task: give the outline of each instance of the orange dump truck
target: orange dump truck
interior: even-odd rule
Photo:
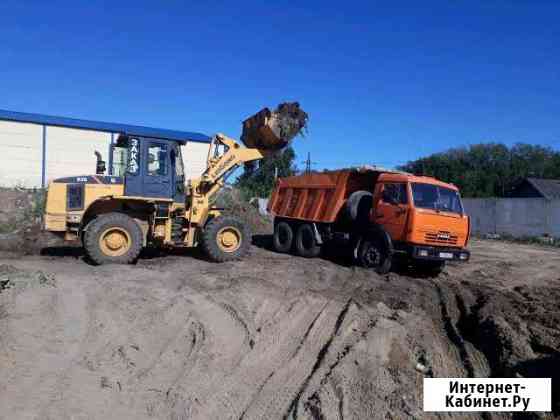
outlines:
[[[269,201],[268,209],[275,217],[273,241],[274,247],[278,252],[289,252],[293,250],[300,256],[313,257],[320,255],[322,246],[328,242],[340,241],[351,251],[356,262],[362,266],[375,269],[379,273],[389,272],[393,261],[399,259],[408,261],[421,268],[436,273],[440,271],[448,260],[468,261],[471,255],[466,248],[469,238],[469,219],[464,211],[457,187],[430,177],[418,176],[402,172],[383,170],[376,168],[360,168],[307,174],[280,179]]]

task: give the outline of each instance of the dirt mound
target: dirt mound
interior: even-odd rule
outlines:
[[[161,419],[257,418],[482,419],[560,418],[558,389],[560,280],[557,268],[560,263],[560,251],[536,247],[475,241],[471,246],[472,262],[462,265],[450,265],[439,278],[419,277],[405,270],[383,276],[349,265],[337,258],[310,260],[267,251],[265,238],[261,237],[262,248],[254,247],[246,261],[218,264],[186,256],[149,257],[132,266],[108,266],[92,267],[72,257],[27,257],[5,263],[0,272],[56,273],[56,287],[27,287],[11,297],[11,304],[0,316],[0,418],[56,418]],[[510,413],[423,413],[422,408],[422,380],[431,377],[507,376],[552,376],[554,413],[515,417]]]
[[[44,190],[8,189],[0,189],[0,252],[19,255],[39,254],[43,248],[61,244],[61,240],[49,233],[42,231],[41,226],[46,196]]]
[[[40,222],[44,205],[45,193],[41,190],[12,189],[0,188],[0,234],[5,234],[19,231],[27,227]]]
[[[22,270],[8,264],[0,264],[0,290],[4,290],[12,288],[23,288],[36,285],[46,285],[55,286],[56,283],[53,274],[46,274],[40,270],[34,271]]]
[[[249,228],[252,234],[266,234],[272,230],[272,219],[263,215],[259,211],[258,206],[247,201],[239,190],[235,188],[223,188],[217,195],[215,205],[221,208],[223,208],[222,213],[237,218],[246,224]]]

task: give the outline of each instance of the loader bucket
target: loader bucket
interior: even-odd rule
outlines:
[[[241,140],[246,147],[272,151],[279,151],[288,145],[293,138],[300,134],[307,124],[308,116],[300,107],[298,102],[292,103],[281,103],[273,112],[269,108],[265,108],[243,121],[243,128]]]

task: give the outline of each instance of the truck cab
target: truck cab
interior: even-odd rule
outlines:
[[[465,248],[469,238],[469,218],[465,213],[457,186],[428,177],[397,173],[384,173],[379,176],[373,192],[373,204],[370,216],[370,221],[383,227],[391,238],[395,251],[408,254],[414,258],[427,261],[468,260],[470,254]]]

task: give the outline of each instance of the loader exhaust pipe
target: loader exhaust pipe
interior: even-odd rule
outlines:
[[[104,175],[104,174],[106,170],[106,164],[102,157],[101,153],[97,151],[93,151],[96,157],[96,175]]]

